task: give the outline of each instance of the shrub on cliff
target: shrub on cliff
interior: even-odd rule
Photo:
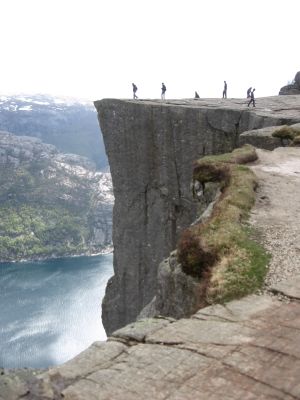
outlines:
[[[193,229],[186,229],[183,233],[180,239],[178,254],[178,259],[182,266],[183,271],[187,274],[200,278],[203,276],[204,272],[206,272],[210,266],[214,264],[216,260],[216,253],[211,250],[213,249],[208,249],[202,241],[200,236],[194,233]]]
[[[293,143],[291,144],[298,145],[299,143],[299,139],[295,139],[300,136],[300,128],[298,128],[291,126],[289,126],[285,125],[280,128],[276,130],[272,133],[272,136],[275,137],[280,138],[282,146],[283,144],[284,146],[284,140],[288,140],[289,141]]]
[[[298,146],[300,146],[300,135],[296,136],[293,140],[293,145]]]
[[[231,153],[218,156],[205,157],[195,163],[194,174],[194,180],[199,182],[203,185],[210,181],[220,180],[222,194],[219,200],[215,205],[210,219],[204,223],[194,225],[183,233],[178,243],[178,259],[185,273],[196,277],[201,278],[203,271],[209,271],[210,277],[205,295],[207,302],[226,301],[252,292],[262,284],[268,257],[263,248],[251,239],[251,231],[246,225],[249,212],[255,201],[255,190],[257,183],[254,175],[250,169],[240,163],[253,161],[257,158],[255,150],[252,146],[247,145]]]
[[[279,138],[281,141],[282,146],[284,146],[284,140],[288,140],[289,144],[293,146],[299,146],[300,144],[300,128],[293,126],[284,125],[278,129],[276,129],[276,131],[272,133],[272,136],[275,137]]]
[[[282,139],[286,139],[293,140],[294,136],[294,132],[292,128],[292,127],[285,125],[280,128],[276,130],[272,133],[272,136],[275,137]]]

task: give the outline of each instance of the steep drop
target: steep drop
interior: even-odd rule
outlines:
[[[193,221],[196,214],[197,202],[193,199],[190,187],[193,161],[203,155],[225,153],[238,146],[240,133],[264,127],[295,123],[299,121],[300,99],[294,96],[259,98],[256,108],[247,108],[246,99],[231,99],[223,100],[213,99],[166,101],[140,101],[107,99],[95,102],[111,169],[115,200],[113,219],[114,265],[114,275],[107,285],[102,314],[103,323],[108,334],[120,327],[134,320],[142,309],[151,301],[156,292],[156,278],[158,265],[175,248],[179,233]]]

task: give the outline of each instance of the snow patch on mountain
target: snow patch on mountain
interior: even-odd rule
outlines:
[[[72,98],[61,96],[55,96],[43,94],[26,94],[22,93],[10,95],[3,93],[0,96],[0,131],[7,131],[20,136],[23,135],[41,138],[44,143],[50,143],[54,145],[63,153],[73,153],[87,157],[97,165],[97,169],[101,169],[106,168],[108,164],[101,132],[93,102],[85,99]]]
[[[61,107],[68,107],[72,106],[77,105],[85,106],[93,109],[93,105],[92,101],[84,100],[76,98],[67,97],[61,96],[43,95],[41,94],[33,95],[17,94],[8,96],[3,94],[4,95],[0,95],[0,105],[4,105],[4,109],[12,111],[17,111],[19,110],[24,111],[28,111],[32,109],[24,108],[30,105],[31,103],[31,107],[38,106],[44,106],[48,108],[50,107],[54,109],[61,109]]]

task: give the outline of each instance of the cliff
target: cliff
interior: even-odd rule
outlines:
[[[299,237],[299,203],[294,200],[299,198],[300,148],[294,147],[280,147],[274,151],[256,150],[259,159],[251,166],[259,185],[256,192],[256,202],[251,212],[250,225],[258,228],[259,238],[271,253],[272,257],[265,283],[264,293],[260,293],[229,302],[225,305],[217,304],[199,310],[188,318],[176,319],[165,317],[142,319],[114,332],[107,342],[96,342],[89,348],[67,363],[44,372],[31,370],[0,371],[0,400],[70,399],[107,398],[134,400],[142,398],[151,399],[165,398],[181,400],[200,398],[220,399],[225,397],[229,399],[254,398],[300,399],[299,378],[300,365],[299,340],[300,318],[300,303],[299,246],[295,238]],[[300,99],[295,96],[292,102],[276,98],[259,99],[258,108],[249,110],[238,100],[226,100],[220,108],[221,101],[211,101],[194,106],[192,101],[181,102],[185,108],[202,108],[203,114],[215,104],[216,120],[219,113],[224,113],[223,108],[236,110],[236,103],[240,103],[241,113],[250,114],[247,120],[263,118],[263,123],[252,126],[250,131],[235,133],[241,140],[255,142],[261,147],[268,146],[273,148],[280,144],[280,139],[272,136],[278,124],[287,123],[298,129]],[[133,126],[132,115],[124,116],[124,127],[115,125],[116,131],[107,131],[107,144],[119,139],[117,153],[110,152],[112,159],[122,160],[121,148],[129,156],[129,145],[138,145],[130,139],[130,134],[141,142],[152,143],[158,132],[152,130],[136,132],[125,130]],[[124,192],[119,192],[119,187],[115,187],[115,193],[124,195],[124,203],[132,190],[138,190],[133,184],[139,181],[139,174],[146,169],[142,156],[133,151],[133,156],[139,159],[141,168],[130,171],[134,177],[122,169],[126,163],[133,168],[130,160],[123,156],[123,165],[114,164],[116,181],[121,183],[121,178],[125,179]],[[140,106],[146,108],[147,103],[106,100],[97,104],[105,122],[107,115],[117,117],[117,111],[114,107],[122,106],[137,110],[134,115],[137,126],[143,117],[138,111]],[[134,238],[136,246],[139,242],[127,219],[129,233],[123,231],[129,249],[134,250],[129,240]],[[209,157],[198,160],[195,168],[217,158],[228,163],[228,154],[217,157]],[[153,172],[149,179],[165,171],[168,163],[174,164],[174,152],[169,152],[170,159],[165,159],[164,170]],[[171,104],[150,103],[148,107],[159,107],[162,113],[169,106],[171,116],[173,112]],[[131,289],[120,284],[120,301],[125,298],[124,293]],[[173,295],[170,301],[179,301],[175,286],[168,292]],[[116,242],[116,254],[120,263],[122,254],[118,250],[118,246],[126,246],[121,242]],[[188,132],[186,143],[179,146],[182,152],[188,149],[188,139],[192,132]],[[112,313],[117,316],[119,304],[116,300]],[[136,260],[132,257],[132,264],[127,265],[128,275]],[[115,264],[115,280],[119,279],[120,273]],[[145,143],[142,147],[149,161],[148,149]],[[251,170],[237,164],[238,169],[243,172]],[[131,182],[132,186],[125,192],[125,182]],[[173,252],[167,263],[171,265],[174,260]],[[152,204],[148,204],[147,213],[152,212]],[[168,138],[170,133],[167,129],[162,133]],[[172,182],[167,181],[169,190],[173,189]],[[142,237],[138,250],[143,248]],[[157,229],[157,233],[162,228],[162,221]],[[189,205],[195,205],[191,196]],[[221,196],[220,201],[226,200],[226,196]],[[175,129],[169,122],[169,130]],[[209,136],[215,136],[212,129]],[[239,201],[242,208],[245,203]],[[240,149],[233,154],[240,154]]]
[[[263,294],[249,296],[224,304],[216,304],[199,310],[192,316],[178,320],[172,318],[160,317],[139,320],[113,333],[107,342],[96,342],[78,356],[64,364],[45,371],[27,370],[8,371],[0,369],[0,400],[57,400],[63,398],[67,400],[106,399],[123,400],[156,399],[185,400],[199,398],[216,400],[223,399],[238,400],[242,398],[253,399],[278,399],[291,400],[300,398],[299,374],[300,370],[299,332],[300,326],[300,253],[297,238],[300,233],[300,219],[298,199],[300,195],[300,147],[279,147],[275,151],[255,150],[259,158],[252,166],[259,184],[256,194],[257,201],[251,212],[250,224],[258,228],[262,240],[272,255],[266,280],[267,288]],[[228,159],[226,155],[208,157],[211,159]],[[249,173],[250,168],[236,165],[238,169]],[[207,158],[199,161],[198,166],[208,162]],[[240,158],[241,153],[239,149],[233,153]]]
[[[113,216],[114,275],[108,284],[103,304],[102,319],[108,334],[134,320],[143,308],[152,301],[156,294],[158,265],[175,248],[180,232],[195,220],[198,204],[191,193],[192,165],[194,160],[205,155],[228,152],[239,145],[240,133],[261,128],[299,122],[300,96],[258,98],[256,108],[248,108],[245,99],[230,99],[224,100],[214,99],[157,101],[145,100],[121,100],[107,99],[95,102],[111,169],[115,200]]]
[[[111,245],[112,217],[112,211],[113,199],[110,174],[97,172],[93,163],[84,157],[72,154],[64,154],[59,152],[55,146],[43,143],[40,139],[24,136],[16,136],[9,133],[0,131],[0,262],[71,255],[96,253]]]

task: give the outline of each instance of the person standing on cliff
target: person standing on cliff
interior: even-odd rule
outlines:
[[[138,98],[136,94],[137,90],[138,90],[137,86],[133,83],[132,82],[133,92],[133,99],[138,99]]]
[[[250,100],[248,104],[248,108],[252,102],[253,106],[254,108],[255,106],[255,99],[254,95],[255,87],[251,92],[250,96]]]
[[[247,98],[250,98],[251,97],[251,93],[252,87],[250,87],[249,89],[248,87],[247,94]]]
[[[223,98],[227,99],[227,83],[225,80],[224,82],[223,97]]]
[[[164,100],[165,98],[165,93],[167,89],[166,88],[165,84],[163,83],[162,82],[161,93],[161,99]]]

